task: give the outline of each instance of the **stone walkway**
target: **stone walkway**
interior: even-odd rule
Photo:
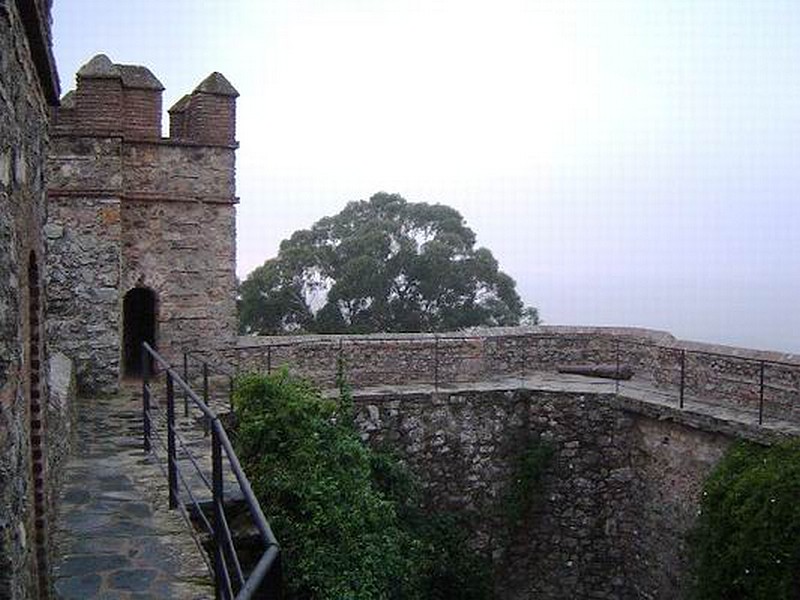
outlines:
[[[58,529],[56,538],[55,585],[57,598],[64,600],[117,599],[190,599],[213,598],[214,594],[210,576],[202,555],[179,513],[168,509],[165,478],[154,460],[143,452],[141,445],[141,407],[132,388],[118,396],[101,399],[79,399],[76,439],[72,455],[66,466],[58,516]]]

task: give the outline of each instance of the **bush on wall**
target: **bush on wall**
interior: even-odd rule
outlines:
[[[726,599],[777,600],[800,598],[800,440],[765,448],[751,443],[739,443],[727,453],[705,484],[698,521],[690,539],[693,562],[693,595],[697,600]]]
[[[446,599],[479,600],[489,597],[491,582],[487,562],[469,552],[466,533],[452,517],[428,515],[420,507],[418,486],[395,456],[372,450],[361,441],[353,425],[351,397],[345,392],[341,401],[326,399],[307,382],[283,371],[272,375],[248,375],[238,379],[233,399],[238,425],[236,437],[237,452],[258,497],[282,545],[285,558],[285,586],[291,599]]]

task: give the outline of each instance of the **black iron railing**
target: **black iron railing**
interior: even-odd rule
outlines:
[[[562,365],[591,364],[617,365],[617,374],[632,365],[633,378],[629,381],[616,380],[612,385],[613,391],[649,391],[671,400],[681,409],[700,404],[717,404],[740,410],[743,416],[763,424],[768,420],[797,420],[800,416],[800,363],[751,352],[746,355],[733,351],[712,351],[659,339],[638,339],[632,335],[585,333],[521,333],[487,338],[459,332],[431,335],[427,337],[401,336],[310,336],[264,342],[264,337],[256,345],[235,347],[233,362],[268,371],[284,365],[322,385],[330,385],[335,379],[338,364],[347,364],[350,384],[356,388],[377,385],[423,384],[446,388],[453,384],[517,377],[523,387],[530,376],[556,370]],[[394,364],[387,357],[401,353],[405,359]],[[427,357],[416,362],[405,360],[417,353]],[[366,347],[374,350],[353,353]],[[242,362],[243,353],[251,357]],[[468,348],[470,342],[481,342]]]
[[[213,564],[209,566],[214,577],[216,599],[221,600],[246,600],[252,598],[281,598],[281,569],[280,548],[244,473],[220,418],[209,406],[207,367],[205,393],[202,400],[179,373],[148,344],[144,342],[142,349],[143,379],[142,383],[143,411],[143,439],[145,452],[154,451],[153,442],[158,442],[166,453],[166,471],[169,488],[169,505],[171,509],[179,509],[191,527],[192,521],[187,505],[195,516],[200,530],[209,536]],[[241,496],[260,537],[261,554],[252,569],[243,564],[233,540],[226,510],[224,458],[227,462]],[[176,387],[184,399],[185,416],[190,416],[190,408],[199,411],[210,432],[211,459],[210,480],[208,470],[202,467],[203,453],[193,449],[175,416]],[[154,383],[163,377],[165,406],[158,402]],[[203,508],[204,494],[210,495],[211,519],[207,517]],[[186,458],[193,474],[185,473],[179,463],[179,447],[181,458]]]

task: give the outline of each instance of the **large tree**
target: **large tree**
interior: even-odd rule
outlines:
[[[513,279],[498,269],[498,263],[487,248],[475,248],[475,236],[457,211],[447,206],[408,202],[397,194],[377,193],[367,201],[350,202],[338,215],[321,219],[308,230],[297,231],[281,244],[278,256],[254,270],[240,286],[240,317],[242,331],[266,334],[291,332],[352,333],[387,331],[442,331],[474,326],[517,325],[521,319],[536,322],[536,310],[523,307]]]

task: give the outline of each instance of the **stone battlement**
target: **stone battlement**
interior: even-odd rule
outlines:
[[[104,137],[120,137],[129,140],[167,141],[189,144],[235,146],[235,102],[239,94],[222,74],[214,72],[198,85],[192,93],[185,96],[170,109],[170,137],[163,140],[161,136],[162,94],[164,87],[152,72],[144,66],[115,64],[105,54],[97,54],[77,72],[76,89],[65,95],[59,108],[54,110],[53,135],[80,135]]]

